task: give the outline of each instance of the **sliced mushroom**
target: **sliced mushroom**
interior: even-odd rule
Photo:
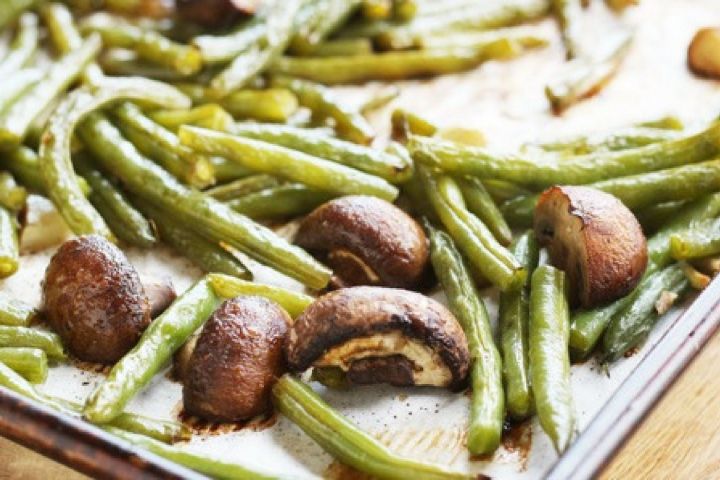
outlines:
[[[693,72],[699,75],[720,79],[720,28],[703,28],[696,33],[688,49],[688,65]]]
[[[426,236],[419,224],[404,212],[389,202],[371,196],[346,196],[323,204],[306,217],[300,227],[295,240],[297,244],[321,256],[333,270],[341,286],[376,285],[403,288],[415,288],[422,282],[428,266],[428,249]]]
[[[185,20],[201,24],[210,27],[228,25],[243,15],[251,15],[255,13],[260,3],[260,0],[176,0],[178,14]]]
[[[61,337],[65,345],[73,355],[82,360],[110,364],[115,362],[133,347],[151,320],[149,303],[137,272],[120,249],[100,236],[91,235],[72,239],[64,243],[54,255],[47,268],[43,285],[44,312],[50,325]]]
[[[271,405],[270,394],[275,380],[285,372],[283,353],[290,317],[280,306],[264,298],[248,296],[225,301],[208,321],[198,339],[186,369],[183,393],[184,408],[190,413],[214,421],[228,422],[248,419],[268,411]]]
[[[630,210],[612,195],[589,187],[575,186],[554,186],[543,192],[536,207],[534,215],[534,231],[541,245],[547,246],[552,264],[566,272],[573,304],[588,307],[597,306],[626,295],[636,286],[645,270],[647,262],[647,245],[640,224]]]
[[[457,389],[463,386],[469,367],[469,356],[466,336],[454,316],[443,306],[430,298],[411,291],[377,287],[352,287],[331,292],[317,299],[296,320],[291,330],[287,350],[288,366],[295,371],[303,371],[312,366],[320,368],[339,368],[345,371],[348,382],[357,384],[386,383],[399,386],[426,385]]]

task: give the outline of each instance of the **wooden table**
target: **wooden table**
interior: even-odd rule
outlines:
[[[720,334],[716,334],[694,361],[654,409],[601,476],[601,480],[660,478],[708,479],[717,477],[720,471],[720,412],[715,406],[716,399],[720,397],[720,380],[718,376],[718,366],[720,362]],[[38,454],[0,437],[0,479],[82,480],[83,476]]]

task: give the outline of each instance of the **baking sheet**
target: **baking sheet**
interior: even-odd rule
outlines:
[[[494,147],[511,148],[528,141],[555,138],[574,133],[596,131],[670,114],[678,115],[689,123],[703,123],[720,114],[720,83],[695,78],[686,71],[684,51],[698,27],[720,23],[720,2],[716,0],[643,0],[642,5],[627,12],[622,21],[635,29],[635,43],[617,78],[596,98],[570,109],[563,117],[551,117],[543,92],[544,85],[563,68],[563,52],[551,21],[540,24],[554,38],[552,46],[507,63],[490,62],[474,72],[423,81],[401,83],[402,95],[393,105],[419,112],[441,126],[459,126],[481,129]],[[464,447],[468,397],[427,388],[405,389],[386,387],[361,387],[348,392],[331,392],[314,385],[328,402],[398,453],[500,478],[534,479],[542,477],[558,459],[535,419],[519,431],[492,458],[470,459]],[[218,434],[196,436],[182,447],[270,473],[308,478],[325,476],[340,478],[348,474],[296,427],[281,417],[271,427],[262,429],[249,428]],[[594,362],[573,366],[572,383],[580,433],[678,315],[677,309],[665,316],[652,334],[647,347],[603,372]],[[129,257],[143,276],[171,276],[179,292],[202,274],[181,258],[162,248],[152,251],[128,250]],[[160,375],[128,406],[131,411],[168,419],[176,419],[181,405],[181,386]],[[102,379],[102,374],[66,365],[52,368],[48,382],[39,388],[46,393],[82,402]],[[52,250],[23,258],[19,273],[0,284],[0,289],[37,305],[41,294],[39,285]],[[596,0],[590,21],[584,27],[589,45],[599,40],[605,28],[617,22],[602,11]],[[261,267],[256,270],[256,280],[300,289],[297,283]],[[348,98],[359,101],[371,90],[383,87],[378,83],[362,88],[339,88]],[[387,131],[389,108],[371,118],[379,131]],[[487,302],[492,318],[496,319],[496,299],[488,292]]]

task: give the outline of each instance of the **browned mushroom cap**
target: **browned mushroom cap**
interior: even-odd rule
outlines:
[[[353,383],[388,383],[399,386],[416,385],[431,385],[456,389],[462,386],[469,368],[469,356],[466,336],[454,316],[443,306],[432,299],[411,291],[376,287],[355,287],[338,290],[324,295],[311,304],[296,320],[291,330],[287,350],[288,363],[291,370],[303,371],[310,367],[338,367],[347,373],[347,379]]]
[[[114,363],[132,348],[150,322],[150,307],[138,275],[121,250],[103,238],[95,235],[72,239],[64,243],[52,258],[47,268],[43,285],[44,312],[51,326],[60,336],[71,353],[81,360],[104,363]]]
[[[183,392],[184,407],[189,413],[214,421],[235,421],[248,419],[268,411],[271,405],[270,398],[271,389],[275,381],[285,370],[283,351],[290,317],[280,306],[262,297],[238,297],[223,303],[208,321],[198,339],[187,368]]]
[[[251,15],[255,13],[260,4],[260,0],[176,0],[178,14],[185,20],[190,21],[211,27],[227,25],[233,22],[241,15]]]
[[[306,217],[301,226],[295,240],[297,244],[316,253],[326,253],[325,260],[344,286],[365,285],[379,285],[402,288],[415,288],[422,281],[428,262],[428,249],[426,236],[417,222],[391,203],[371,196],[346,196],[323,204]]]
[[[627,294],[636,286],[645,270],[647,262],[647,245],[640,224],[630,210],[612,195],[589,187],[575,186],[556,186],[548,189],[541,196],[534,212],[534,231],[541,245],[547,246],[552,263],[567,273],[573,302],[584,307],[592,307],[611,301]]]
[[[693,72],[699,75],[720,79],[720,28],[703,28],[696,33],[688,49],[688,65]]]

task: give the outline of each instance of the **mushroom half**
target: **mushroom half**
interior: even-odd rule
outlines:
[[[720,79],[720,28],[703,28],[697,32],[688,48],[688,66],[696,74],[712,78]]]
[[[426,236],[418,223],[404,212],[389,202],[370,196],[346,196],[325,203],[308,215],[302,223],[295,239],[296,243],[318,255],[331,267],[340,286],[377,285],[401,288],[414,288],[421,284],[427,269],[429,253]]]
[[[534,213],[534,230],[540,244],[547,247],[552,264],[566,272],[572,303],[587,308],[610,302],[627,294],[637,285],[645,270],[647,263],[647,251],[646,240],[638,220],[626,206],[614,196],[590,187],[576,186],[553,186],[541,194]]]
[[[341,369],[345,374],[349,384],[387,383],[398,386],[425,385],[458,389],[463,386],[469,367],[469,355],[466,336],[454,316],[441,304],[420,294],[405,290],[376,287],[352,287],[331,292],[317,299],[296,320],[291,330],[287,347],[288,367],[295,371],[304,371],[311,367]]]

